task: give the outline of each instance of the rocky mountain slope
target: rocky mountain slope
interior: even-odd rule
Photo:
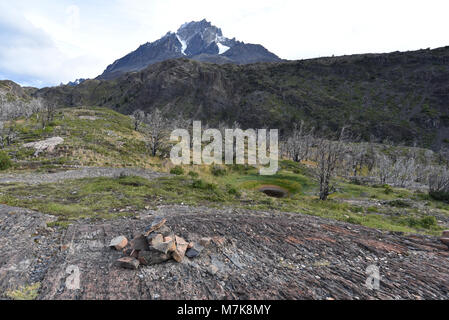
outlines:
[[[259,62],[264,62],[281,61],[278,57],[260,45],[250,44],[246,44],[235,39],[229,39],[223,36],[221,29],[214,26],[209,22],[204,20],[196,22],[194,21],[182,25],[176,32],[169,32],[163,37],[155,42],[147,43],[141,46],[136,50],[119,59],[107,67],[103,74],[98,77],[98,79],[113,79],[125,73],[142,70],[152,64],[169,59],[185,57],[194,60],[217,63],[228,63],[245,64]]]
[[[379,140],[388,139],[409,144],[416,142],[420,145],[437,149],[449,142],[449,46],[438,49],[322,58],[288,62],[241,65],[228,64],[222,65],[204,63],[183,58],[156,63],[138,72],[124,74],[113,80],[88,80],[77,86],[63,86],[41,89],[35,94],[65,106],[97,105],[109,107],[124,113],[130,113],[137,109],[149,111],[160,107],[168,117],[180,114],[214,124],[223,121],[230,123],[237,120],[245,127],[260,128],[264,127],[279,128],[282,132],[291,128],[294,123],[302,119],[323,131],[334,131],[347,124],[365,140],[374,137]]]

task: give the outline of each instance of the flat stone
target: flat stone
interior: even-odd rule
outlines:
[[[208,247],[210,244],[212,239],[208,237],[204,237],[199,240],[199,244],[204,247]]]
[[[147,236],[152,232],[159,229],[160,228],[166,223],[166,219],[161,217],[156,217],[151,224],[145,228],[145,235]]]
[[[449,238],[449,230],[444,230],[442,233],[442,237],[445,238]]]
[[[196,257],[201,253],[204,248],[204,247],[198,244],[199,243],[194,243],[193,247],[188,249],[185,254],[188,258],[192,258]]]
[[[170,255],[169,254],[165,254],[151,247],[149,251],[143,251],[139,252],[139,260],[142,265],[150,265],[159,264],[164,262],[170,259]]]
[[[164,242],[164,236],[163,238],[162,234],[151,233],[147,238],[149,244],[153,246],[160,243]]]
[[[172,229],[169,227],[165,225],[162,226],[162,227],[157,230],[157,232],[163,235],[163,237],[169,237],[174,238],[175,235]]]
[[[117,263],[120,267],[130,269],[134,269],[134,270],[138,269],[140,263],[137,259],[130,257],[124,257],[117,260]]]
[[[109,247],[114,248],[119,251],[124,249],[127,246],[128,242],[127,238],[123,236],[120,236],[115,238],[110,241]]]

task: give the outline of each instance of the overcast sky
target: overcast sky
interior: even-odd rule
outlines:
[[[224,36],[250,43],[259,43],[283,59],[299,59],[323,56],[359,53],[400,51],[439,47],[449,45],[449,0],[408,1],[396,0],[317,0],[301,1],[297,0],[273,1],[224,0],[220,1],[206,0],[163,0],[159,1],[143,0],[0,0],[0,79],[9,79],[24,85],[43,87],[81,78],[93,78],[100,74],[113,61],[136,49],[140,44],[157,40],[169,31],[176,31],[183,22],[206,19],[222,29]]]

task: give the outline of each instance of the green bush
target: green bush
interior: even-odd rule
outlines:
[[[384,193],[387,194],[387,195],[392,193],[393,192],[393,188],[389,185],[387,184],[383,186],[384,190]]]
[[[198,173],[193,171],[189,171],[188,175],[193,178],[198,178],[199,174]]]
[[[227,173],[226,169],[221,167],[217,165],[213,165],[211,169],[211,174],[215,176],[223,176],[227,174]]]
[[[227,190],[228,194],[233,195],[239,197],[241,196],[241,194],[239,190],[238,190],[234,187],[230,185],[226,185]]]
[[[442,201],[449,201],[449,192],[441,191],[430,191],[429,194],[429,196],[435,200]]]
[[[173,168],[170,171],[171,174],[178,175],[182,175],[184,174],[184,170],[181,166],[177,166]]]
[[[11,167],[12,166],[12,162],[9,156],[6,152],[0,152],[0,170],[5,170]]]
[[[218,187],[217,186],[213,184],[202,181],[204,180],[199,179],[194,181],[193,180],[192,186],[193,188],[207,190],[207,189],[214,190]]]
[[[402,208],[406,208],[410,207],[410,204],[407,202],[403,200],[398,199],[396,200],[390,201],[389,204],[394,207]]]
[[[402,224],[404,224],[408,226],[413,228],[417,228],[432,229],[438,226],[436,218],[433,216],[426,216],[421,218],[411,217],[407,217],[402,220]]]

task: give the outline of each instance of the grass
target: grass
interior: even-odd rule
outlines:
[[[34,300],[37,298],[39,289],[40,289],[40,283],[36,283],[27,286],[23,286],[15,290],[11,290],[6,292],[5,295],[7,297],[14,300]]]
[[[426,194],[413,192],[409,190],[384,186],[368,186],[351,183],[342,179],[336,180],[337,192],[331,195],[327,201],[317,200],[318,185],[312,177],[313,163],[302,164],[281,159],[279,172],[272,176],[260,176],[257,168],[246,165],[216,166],[174,166],[168,161],[148,156],[142,135],[134,130],[130,118],[106,108],[73,108],[59,110],[53,122],[43,129],[36,116],[7,123],[19,133],[19,139],[5,150],[13,161],[13,168],[7,169],[13,172],[20,170],[46,171],[50,169],[57,169],[66,164],[119,167],[127,166],[149,168],[172,173],[177,176],[156,179],[150,181],[139,177],[97,178],[69,180],[63,182],[30,186],[23,184],[4,184],[0,193],[0,203],[32,209],[57,216],[58,220],[48,226],[66,227],[73,221],[84,218],[109,219],[124,216],[132,216],[144,209],[162,204],[205,205],[215,207],[231,206],[255,210],[273,210],[303,213],[384,230],[436,234],[442,229],[434,217],[427,214],[428,209],[449,216],[449,204],[432,199]],[[25,142],[40,140],[57,135],[65,139],[64,143],[57,147],[54,154],[45,154],[35,159],[32,150],[20,147]],[[264,185],[276,185],[288,191],[288,196],[280,199],[269,197],[257,190]],[[410,200],[425,204],[425,210],[415,208],[409,204]],[[387,201],[389,205],[373,206],[369,201]],[[368,205],[350,204],[348,200],[366,201]]]
[[[33,163],[60,166],[65,164],[70,165],[102,166],[119,167],[130,166],[147,168],[151,166],[151,159],[148,155],[143,136],[138,132],[134,131],[132,122],[129,117],[106,108],[69,108],[67,109],[59,109],[53,121],[43,129],[36,114],[29,119],[19,119],[8,123],[8,127],[13,127],[18,134],[18,138],[13,145],[6,148],[7,152],[14,157],[15,162],[25,163]],[[46,139],[55,136],[61,136],[65,140],[63,144],[57,147],[53,154],[43,154],[39,157],[34,157],[32,149],[21,148],[24,143]],[[86,118],[82,116],[88,116],[94,118]],[[16,170],[21,169],[16,166]]]
[[[125,216],[132,216],[147,208],[153,208],[160,204],[203,205],[213,207],[231,206],[253,210],[274,210],[307,214],[351,223],[379,229],[409,233],[415,232],[429,234],[438,234],[442,229],[433,216],[428,216],[416,209],[401,205],[377,208],[372,206],[364,207],[340,201],[344,198],[358,198],[363,193],[383,199],[390,200],[400,196],[410,196],[414,193],[401,189],[395,189],[389,194],[384,193],[382,188],[352,185],[342,181],[340,191],[327,201],[321,201],[314,195],[317,185],[310,177],[284,170],[273,176],[258,176],[256,168],[245,169],[246,174],[227,169],[228,175],[218,176],[212,175],[208,167],[192,166],[186,171],[191,174],[159,178],[151,181],[140,177],[92,178],[31,186],[20,184],[5,185],[0,196],[0,203],[5,203],[9,205],[25,207],[57,216],[58,220],[51,225],[65,227],[71,222],[80,218],[107,219]],[[267,184],[277,185],[289,191],[289,196],[281,199],[269,197],[257,190],[259,186]],[[403,202],[402,198],[396,198],[394,204]]]

